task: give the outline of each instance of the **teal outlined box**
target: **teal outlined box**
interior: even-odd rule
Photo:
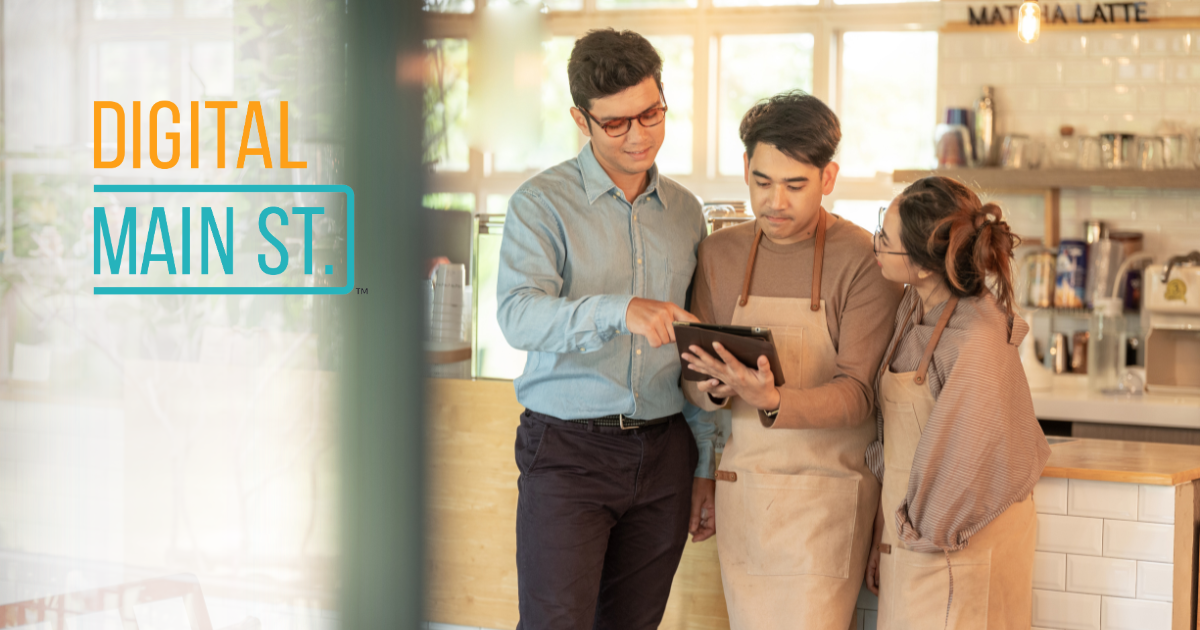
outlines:
[[[163,192],[180,193],[200,193],[239,192],[257,193],[290,192],[343,193],[346,197],[347,263],[347,283],[341,287],[93,287],[94,295],[343,295],[351,293],[354,289],[354,194],[352,189],[345,185],[137,185],[113,184],[109,185],[94,185],[94,192],[129,193]]]

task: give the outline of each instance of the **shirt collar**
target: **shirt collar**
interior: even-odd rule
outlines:
[[[617,187],[603,168],[598,162],[593,152],[591,143],[587,142],[577,157],[582,174],[585,191],[590,205],[594,204],[597,199]],[[658,196],[660,203],[665,203],[658,191],[660,180],[657,164],[654,164],[648,172],[648,184],[644,194],[653,194]]]

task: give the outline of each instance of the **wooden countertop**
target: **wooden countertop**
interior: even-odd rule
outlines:
[[[1052,453],[1041,476],[1172,486],[1200,479],[1200,446],[1076,438],[1060,438],[1050,437]]]

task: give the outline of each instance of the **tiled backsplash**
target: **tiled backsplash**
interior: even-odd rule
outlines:
[[[940,37],[938,112],[942,115],[947,107],[972,107],[984,85],[995,86],[998,138],[1007,133],[1021,133],[1053,140],[1064,123],[1075,126],[1077,135],[1094,135],[1108,131],[1154,133],[1163,121],[1175,121],[1190,129],[1200,128],[1200,30],[1129,30],[1109,31],[1049,31],[1033,44],[1021,44],[1014,32],[946,33]],[[1140,231],[1145,234],[1144,248],[1161,256],[1200,249],[1200,193],[1189,191],[1156,191],[1064,189],[1061,202],[1061,237],[1081,238],[1085,220],[1102,220],[1115,229]],[[997,199],[1020,234],[1029,237],[1043,236],[1042,197],[1007,195]],[[1173,14],[1186,13],[1188,8],[1200,11],[1200,2],[1175,3]]]
[[[1023,45],[1012,32],[948,33],[941,35],[939,70],[939,112],[948,107],[971,107],[985,84],[995,86],[998,135],[1013,133],[1057,137],[1060,125],[1071,124],[1082,134],[1094,135],[1106,131],[1152,133],[1163,120],[1179,121],[1192,127],[1200,126],[1200,29],[1192,30],[1067,31],[1043,33],[1039,41]]]
[[[1034,573],[1033,628],[1068,628],[1115,630],[1129,628],[1148,630],[1171,628],[1173,571],[1174,487],[1046,478],[1036,485],[1034,501],[1038,511],[1038,534]]]

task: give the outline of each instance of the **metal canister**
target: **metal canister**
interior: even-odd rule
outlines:
[[[1085,303],[1087,284],[1087,244],[1079,240],[1063,240],[1060,244],[1056,267],[1055,306],[1061,308],[1083,308]]]

